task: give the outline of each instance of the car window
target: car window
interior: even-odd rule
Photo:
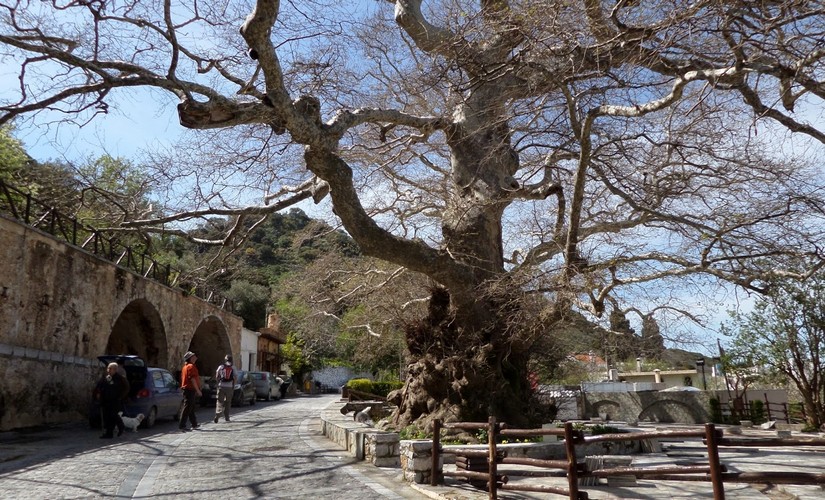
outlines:
[[[155,388],[163,388],[165,387],[165,383],[163,379],[162,373],[158,371],[153,371],[152,374],[153,384]]]
[[[161,372],[163,377],[164,387],[172,389],[177,388],[177,383],[171,373],[167,372],[163,371],[165,372]]]

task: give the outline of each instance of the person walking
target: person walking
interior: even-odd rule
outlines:
[[[184,356],[184,366],[181,373],[181,387],[183,391],[183,401],[181,413],[179,421],[179,430],[183,432],[188,431],[186,427],[187,418],[191,424],[191,429],[196,429],[200,426],[197,422],[195,411],[196,405],[196,400],[195,396],[201,396],[200,380],[198,370],[195,364],[197,360],[197,355],[189,350]]]
[[[96,387],[95,393],[100,405],[101,415],[104,431],[99,438],[111,439],[113,436],[115,425],[118,429],[118,437],[122,434],[125,428],[123,422],[118,414],[118,412],[123,410],[123,402],[129,394],[129,384],[126,378],[118,373],[118,365],[116,362],[108,363],[106,370],[107,374],[101,378]]]
[[[217,394],[216,412],[213,421],[217,424],[222,414],[226,422],[230,422],[229,412],[237,379],[236,373],[233,368],[233,359],[231,355],[226,355],[224,362],[217,368],[215,378],[218,383]]]

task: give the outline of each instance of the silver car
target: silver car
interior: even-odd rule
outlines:
[[[283,381],[271,372],[249,372],[255,387],[256,397],[270,401],[273,399],[279,400],[281,396],[280,388]]]

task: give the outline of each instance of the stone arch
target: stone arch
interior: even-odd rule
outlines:
[[[693,424],[702,423],[702,419],[699,417],[691,406],[683,402],[671,399],[666,399],[655,401],[642,410],[638,417],[638,421],[643,422],[680,423]]]
[[[607,420],[615,420],[620,414],[620,404],[615,401],[605,399],[596,402],[592,404],[594,416],[598,416]]]
[[[215,370],[223,361],[226,354],[234,355],[231,350],[231,346],[226,326],[220,318],[216,316],[211,315],[204,318],[196,329],[188,349],[197,354],[198,358],[196,365],[201,376],[213,376]]]
[[[129,303],[123,310],[115,321],[107,343],[105,354],[132,354],[137,355],[144,359],[149,366],[157,366],[166,368],[168,358],[166,333],[163,322],[155,306],[146,299],[138,299]]]

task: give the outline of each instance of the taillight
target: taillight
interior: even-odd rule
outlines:
[[[144,388],[137,393],[136,398],[145,398],[150,396],[150,392],[148,389]]]

